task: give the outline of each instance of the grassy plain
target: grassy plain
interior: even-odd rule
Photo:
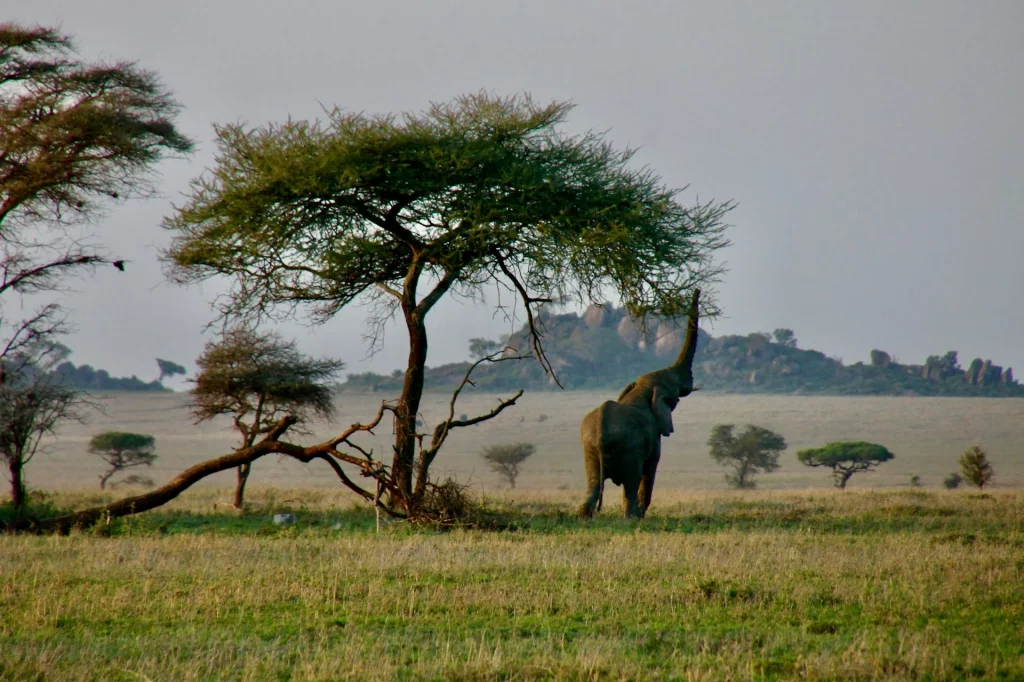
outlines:
[[[270,457],[255,463],[247,514],[226,510],[233,474],[219,474],[163,509],[68,537],[0,536],[0,680],[367,680],[872,679],[1024,679],[1024,400],[693,395],[676,409],[676,434],[666,440],[651,515],[639,524],[616,518],[618,489],[609,486],[604,516],[584,524],[572,516],[583,489],[577,425],[585,412],[610,396],[596,393],[531,393],[497,420],[455,433],[438,459],[438,473],[454,473],[510,521],[511,530],[435,532],[393,523],[377,534],[371,510],[356,505],[323,468]],[[150,474],[160,483],[192,463],[230,451],[234,438],[226,422],[193,426],[185,409],[186,395],[108,395],[105,412],[84,425],[68,425],[28,469],[31,488],[59,491],[52,503],[66,509],[113,498],[97,489],[101,463],[84,453],[91,434],[112,428],[156,435],[160,459]],[[781,432],[791,444],[779,472],[758,478],[759,491],[728,492],[704,445],[712,424],[751,422]],[[855,476],[846,492],[828,489],[828,473],[799,466],[792,451],[842,438],[882,442],[897,458],[871,474]],[[998,474],[992,493],[938,488],[964,448],[974,443],[987,448]],[[522,440],[538,444],[514,491],[507,492],[478,456],[482,445]],[[375,413],[380,396],[342,393],[335,424],[314,424],[306,443]],[[494,406],[495,395],[469,395],[455,412],[477,414]],[[432,424],[447,406],[447,396],[427,398],[423,418]],[[363,444],[387,453],[391,428],[383,427]],[[275,511],[295,511],[299,525],[279,528],[270,522]],[[925,488],[909,488],[910,476],[919,475]]]
[[[878,397],[742,396],[698,392],[683,400],[674,413],[676,432],[664,442],[658,477],[658,489],[724,489],[723,470],[709,458],[706,442],[713,425],[721,423],[753,423],[781,433],[790,444],[779,471],[758,480],[764,488],[811,488],[831,485],[827,471],[800,466],[795,457],[796,450],[836,440],[864,440],[881,443],[897,456],[874,473],[854,476],[850,486],[880,488],[907,486],[912,475],[919,475],[924,486],[939,487],[943,477],[957,468],[957,458],[970,444],[984,447],[995,467],[997,486],[1024,487],[1024,399]],[[94,413],[87,424],[66,424],[46,454],[39,455],[28,468],[29,486],[46,490],[97,487],[103,463],[86,452],[91,435],[106,430],[125,430],[155,435],[159,458],[153,468],[141,472],[162,483],[191,464],[229,452],[238,442],[228,420],[193,426],[187,411],[187,394],[124,394],[102,396],[106,414]],[[527,392],[515,406],[490,422],[453,432],[434,465],[437,475],[453,474],[482,493],[503,489],[501,480],[490,472],[478,453],[483,446],[524,440],[535,444],[538,452],[523,465],[518,487],[527,490],[582,489],[584,480],[578,428],[584,413],[615,395],[599,392]],[[324,463],[305,465],[286,459],[266,458],[254,464],[251,485],[259,487],[335,487],[337,483]],[[299,443],[331,437],[353,422],[370,420],[384,396],[379,394],[341,393],[334,423],[314,423],[311,435],[296,437]],[[456,416],[482,414],[495,406],[497,395],[469,391],[456,407]],[[448,394],[426,394],[422,414],[429,427],[447,413]],[[391,453],[391,425],[386,423],[362,443],[380,453]],[[233,485],[234,473],[226,472],[208,479],[203,485],[224,488]]]
[[[1024,493],[1004,490],[987,493],[908,490],[846,491],[663,492],[644,522],[627,522],[608,513],[587,524],[570,517],[578,496],[569,490],[493,496],[488,500],[514,522],[514,530],[434,532],[393,524],[376,534],[371,513],[335,490],[252,490],[253,511],[241,516],[211,509],[225,493],[211,489],[190,493],[163,510],[69,537],[0,537],[0,680],[393,680],[848,679],[1024,679]],[[271,525],[272,511],[294,510],[300,522],[291,528]],[[62,506],[92,502],[97,495],[66,493],[55,500]]]

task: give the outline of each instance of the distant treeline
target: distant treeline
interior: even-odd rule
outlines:
[[[130,377],[112,377],[105,369],[95,369],[87,364],[76,367],[71,361],[65,361],[56,367],[54,372],[61,376],[64,385],[82,389],[104,391],[170,391],[158,380],[146,382],[138,378],[134,375]]]
[[[883,350],[871,350],[871,362],[848,365],[819,351],[798,348],[794,332],[781,328],[774,332],[712,337],[701,330],[694,368],[696,383],[704,389],[738,393],[1024,397],[1024,387],[1015,380],[1012,370],[979,358],[961,368],[956,350],[928,358],[921,364],[902,364]],[[654,320],[643,331],[619,308],[592,306],[583,314],[546,314],[543,319],[545,327],[544,347],[565,389],[619,389],[636,377],[672,361],[682,344],[682,325],[670,320]],[[553,382],[533,360],[480,365],[472,377],[479,388],[493,390],[554,388]],[[344,389],[398,391],[405,375],[399,370],[389,376],[367,373],[348,375]],[[469,353],[476,358],[508,346],[529,352],[530,348],[525,329],[497,341],[470,339]],[[447,388],[460,381],[470,363],[464,362],[426,369],[426,386],[433,389]]]

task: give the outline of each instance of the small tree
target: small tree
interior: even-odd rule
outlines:
[[[491,470],[508,480],[510,488],[514,489],[519,472],[519,466],[536,451],[535,445],[528,443],[510,444],[487,446],[480,455],[489,462]]]
[[[962,454],[959,461],[962,478],[971,484],[981,489],[994,477],[994,470],[983,449],[978,446],[972,446]]]
[[[832,469],[835,487],[845,489],[847,482],[855,473],[873,470],[879,464],[893,459],[894,455],[883,446],[866,442],[833,442],[819,448],[801,450],[797,454],[798,460],[805,465],[815,467],[827,467]]]
[[[241,436],[239,450],[251,448],[259,436],[269,433],[284,415],[293,415],[299,425],[314,416],[326,418],[333,413],[333,396],[329,383],[343,367],[342,361],[330,359],[317,360],[301,354],[293,341],[286,342],[277,333],[259,333],[252,329],[239,327],[226,331],[219,341],[208,343],[197,362],[198,374],[194,380],[192,412],[198,423],[223,415],[232,415],[235,427]],[[251,462],[238,466],[234,506],[240,509],[244,502],[244,490],[251,468]]]
[[[157,381],[161,381],[165,378],[177,375],[185,375],[187,371],[185,367],[171,361],[158,358],[156,359],[159,369],[159,375]]]
[[[797,347],[797,340],[794,333],[791,329],[779,328],[774,331],[773,335],[776,343],[783,346],[793,348]]]
[[[943,484],[945,488],[950,490],[958,488],[961,484],[963,480],[962,476],[957,472],[951,473],[943,479]]]
[[[470,356],[475,359],[482,358],[492,354],[501,349],[501,344],[495,341],[489,340],[482,338],[474,338],[469,340],[469,348]]]
[[[108,464],[109,469],[99,476],[101,489],[105,489],[109,479],[119,472],[139,466],[151,466],[158,456],[154,453],[155,445],[155,438],[151,435],[123,432],[109,431],[95,435],[91,440],[89,451],[103,459]]]
[[[718,463],[732,468],[732,471],[726,474],[726,480],[733,487],[743,489],[754,488],[756,484],[750,479],[755,473],[775,471],[779,468],[779,454],[788,447],[782,436],[762,427],[750,425],[738,436],[733,435],[733,425],[720,424],[713,427],[708,443],[710,447],[710,456]]]
[[[33,336],[34,341],[13,352],[0,353],[0,460],[6,465],[11,486],[11,503],[17,514],[25,507],[27,490],[23,469],[40,449],[43,437],[53,433],[57,424],[64,419],[82,420],[79,408],[85,403],[81,392],[62,384],[62,375],[51,371],[54,365],[63,359],[60,345],[47,342],[48,334],[41,337]]]

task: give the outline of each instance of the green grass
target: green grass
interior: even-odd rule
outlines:
[[[607,514],[585,524],[572,517],[572,493],[535,494],[528,499],[491,499],[518,530],[433,532],[394,523],[376,534],[373,513],[323,491],[253,492],[256,510],[244,515],[211,508],[216,493],[197,493],[163,510],[69,537],[0,537],[0,680],[397,680],[842,679],[1024,679],[1024,494],[951,492],[664,493],[656,498],[651,517],[638,524]],[[270,523],[271,512],[297,512],[299,525],[283,528]],[[59,507],[75,506],[90,501],[69,494],[54,501]]]

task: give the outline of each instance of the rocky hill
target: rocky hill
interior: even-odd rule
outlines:
[[[713,337],[701,330],[694,368],[696,384],[704,389],[738,393],[799,393],[861,395],[1009,396],[1024,397],[1024,388],[1014,378],[1012,370],[978,357],[962,369],[955,351],[927,358],[922,364],[900,364],[884,351],[872,350],[870,363],[846,364],[821,352],[799,348],[791,330],[779,329],[774,334],[758,333]],[[670,363],[681,348],[684,325],[672,320],[653,320],[644,331],[621,309],[591,305],[583,314],[544,314],[545,350],[565,389],[619,389],[637,376]],[[557,388],[533,359],[482,366],[473,374],[478,387],[497,390]],[[402,369],[388,376],[370,373],[349,375],[344,388],[395,391],[401,388]],[[441,389],[460,381],[470,363],[466,362],[427,369],[426,388]],[[525,329],[497,341],[473,339],[469,346],[478,356],[505,345],[528,353],[530,347]]]

